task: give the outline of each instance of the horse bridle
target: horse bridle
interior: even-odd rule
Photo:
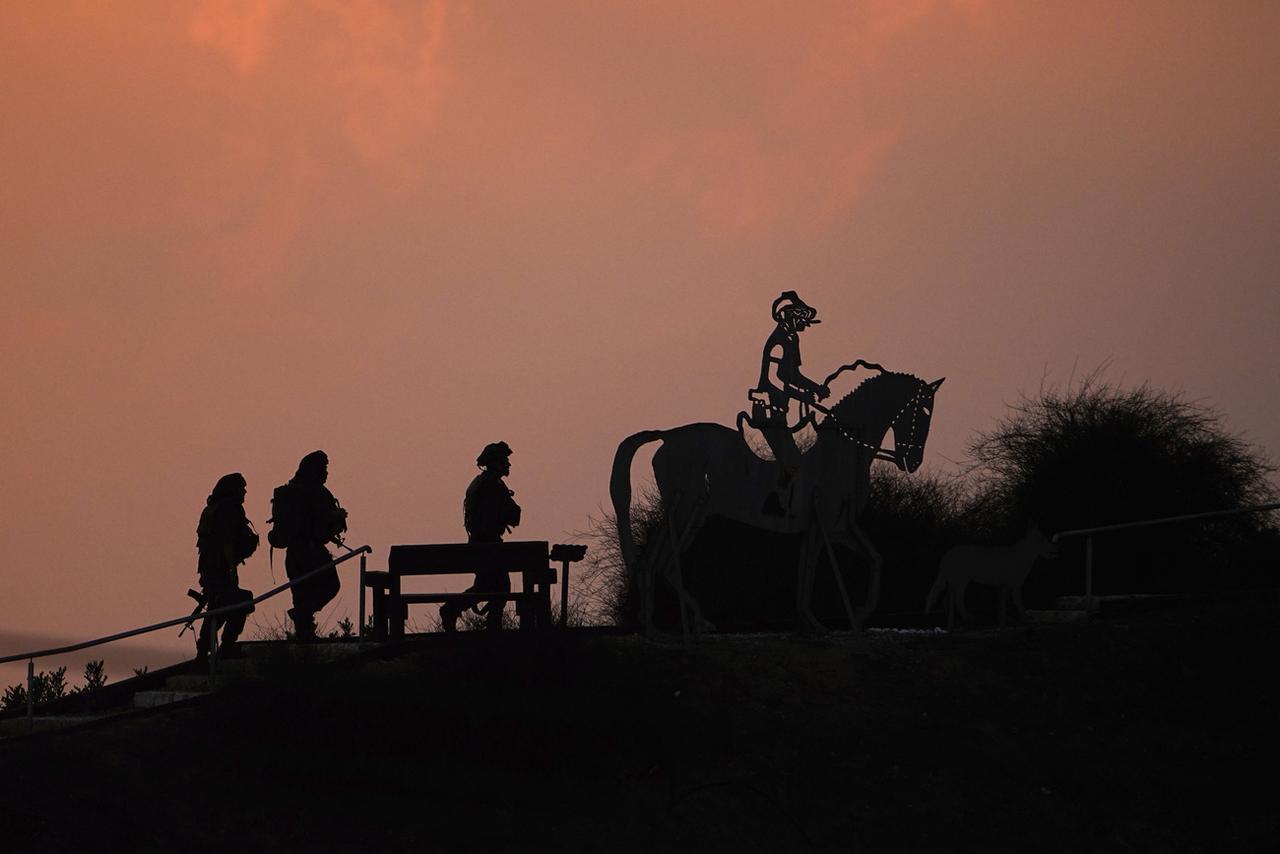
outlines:
[[[895,449],[891,452],[878,445],[874,445],[849,432],[840,422],[833,410],[816,403],[809,404],[828,416],[841,436],[850,441],[874,452],[873,458],[894,463],[901,468],[905,450],[922,447],[922,443],[911,442],[899,444],[895,441]],[[920,397],[924,387],[923,383],[888,423],[888,429],[893,428],[908,408],[912,408],[911,438],[915,439],[915,419],[919,409]]]

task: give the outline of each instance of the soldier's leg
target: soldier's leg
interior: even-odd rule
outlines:
[[[223,619],[222,638],[222,646],[229,652],[243,631],[248,615],[254,611],[253,605],[249,605],[246,610],[228,615]],[[225,604],[230,605],[250,602],[253,597],[252,592],[241,588],[234,588],[225,599]]]
[[[450,633],[456,631],[457,618],[470,607],[474,607],[480,614],[479,603],[469,605],[447,602],[440,606],[440,617],[442,628],[445,632]],[[463,593],[470,593],[484,589],[481,575],[477,574],[472,584]]]
[[[314,609],[311,605],[310,593],[311,581],[291,588],[293,606],[287,613],[294,625],[294,636],[299,640],[309,640],[315,637]],[[316,550],[300,546],[294,546],[286,551],[286,574],[292,580],[302,577],[315,569],[324,562],[324,558],[317,560]]]
[[[495,571],[477,575],[477,585],[483,592],[510,592],[510,575],[504,571]],[[501,628],[502,616],[506,603],[505,599],[498,598],[490,600],[486,603],[484,611],[486,618],[486,628],[491,631],[495,631]]]
[[[227,597],[227,586],[214,578],[201,576],[201,587],[205,602],[205,611],[210,612],[221,608],[228,604]],[[224,628],[226,617],[206,617],[197,628],[196,635],[197,658],[203,659],[209,652],[210,633],[208,621],[213,620],[213,634]]]
[[[321,610],[336,598],[340,590],[341,582],[336,567],[331,567],[325,572],[320,574],[315,580],[315,585],[313,589],[315,611]]]

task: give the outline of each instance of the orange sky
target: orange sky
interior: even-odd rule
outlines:
[[[939,398],[928,465],[944,471],[1019,392],[1111,360],[1113,377],[1179,388],[1228,412],[1231,425],[1273,451],[1280,447],[1273,339],[1280,312],[1274,281],[1280,262],[1280,80],[1274,53],[1280,6],[1270,3],[1085,2],[523,3],[258,0],[241,2],[11,3],[0,5],[0,377],[4,377],[0,629],[86,637],[177,613],[194,578],[194,524],[213,481],[232,469],[247,475],[251,518],[266,519],[270,492],[315,447],[331,454],[331,486],[351,512],[353,541],[372,544],[461,539],[460,500],[481,445],[502,438],[516,449],[510,481],[525,509],[523,538],[569,538],[603,502],[614,446],[633,430],[704,420],[731,423],[755,377],[774,296],[794,287],[825,321],[804,337],[805,367],[817,376],[858,356],[947,382]],[[270,587],[265,551],[243,570],[247,587]],[[349,583],[334,614],[355,611]]]

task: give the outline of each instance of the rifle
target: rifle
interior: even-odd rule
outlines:
[[[183,628],[180,632],[179,637],[182,637],[188,629],[195,631],[194,622],[197,617],[205,606],[206,602],[206,597],[201,593],[193,589],[189,588],[186,595],[194,600],[197,604],[189,616]]]

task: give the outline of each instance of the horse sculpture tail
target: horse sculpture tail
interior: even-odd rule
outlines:
[[[631,464],[636,451],[645,444],[662,438],[663,431],[657,430],[641,431],[627,438],[619,445],[615,454],[610,483],[610,493],[615,513],[620,549],[626,569],[629,575],[635,571],[636,561],[636,553],[630,519],[631,489]]]

